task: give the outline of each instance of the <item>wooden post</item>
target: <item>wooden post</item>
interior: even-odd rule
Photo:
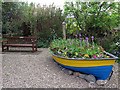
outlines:
[[[63,39],[66,39],[66,23],[64,22],[62,23],[63,29]]]

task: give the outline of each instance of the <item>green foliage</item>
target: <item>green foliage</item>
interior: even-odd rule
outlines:
[[[42,7],[38,5],[36,11],[37,9],[37,28],[36,26],[37,32],[41,32],[40,33],[36,33],[38,37],[38,38],[43,39],[47,41],[49,40],[50,41],[54,39],[55,38],[62,37],[62,23],[64,19],[64,16],[62,16],[62,10],[61,12],[60,8],[55,8],[55,6],[53,5],[48,6],[50,7],[44,6]]]
[[[120,25],[120,7],[120,3],[114,2],[80,2],[80,0],[77,0],[73,2],[66,2],[64,8],[64,12],[67,18],[66,17],[67,29],[67,33],[69,38],[69,34],[75,35],[76,34],[81,33],[87,36],[92,36],[92,35],[96,37],[96,42],[104,47],[106,51],[110,52],[118,56],[120,55],[120,54],[113,53],[114,51],[116,52],[120,51],[119,47],[117,46],[116,45],[117,42],[120,42],[119,40],[120,34],[119,35],[120,31],[119,30],[116,32],[117,31],[113,29],[117,27]]]
[[[60,39],[55,39],[57,40],[53,40],[50,45],[50,48],[51,52],[55,54],[56,55],[57,55],[69,58],[95,58],[108,57],[104,55],[103,56],[103,51],[102,47],[98,46],[98,45],[93,43],[89,43],[89,41],[87,44],[86,40],[82,40],[81,43],[79,39],[66,39],[68,40]],[[89,44],[89,46],[86,45]]]
[[[119,61],[120,63],[120,28],[116,29],[115,29],[111,31],[112,33],[112,35],[108,35],[107,37],[102,40],[101,41],[102,45],[105,49],[107,51],[113,54],[118,57],[119,57],[118,63]]]
[[[107,2],[80,2],[80,0],[75,1],[77,2],[66,2],[64,6],[64,12],[67,18],[66,17],[67,29],[68,33],[74,33],[81,32],[85,34],[92,35],[94,35],[96,37],[101,37],[105,36],[105,33],[109,33],[107,31],[111,30],[120,24],[119,17],[118,9],[119,7],[119,3]]]
[[[61,37],[62,35],[62,23],[64,19],[64,16],[62,14],[62,10],[59,9],[61,8],[57,8],[53,5],[45,6],[40,6],[40,4],[39,3],[36,7],[34,3],[29,4],[26,2],[3,2],[2,5],[2,17],[3,15],[2,20],[3,25],[2,29],[2,33],[5,34],[15,36],[13,35],[20,36],[27,36],[32,35],[37,37],[38,39],[38,46],[41,47],[47,47],[49,45],[50,41],[54,39],[54,38]]]

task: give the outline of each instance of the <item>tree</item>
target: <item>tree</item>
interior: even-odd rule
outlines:
[[[44,46],[44,47],[48,46],[52,39],[56,38],[62,37],[62,23],[64,19],[64,16],[62,14],[62,10],[60,8],[56,8],[54,4],[53,5],[45,6],[47,5],[41,6],[39,4],[35,6],[35,4],[33,3],[28,4],[27,2],[3,2],[2,5],[3,10],[2,15],[2,27],[3,34],[6,34],[14,36],[29,36],[33,35],[37,37],[38,39],[38,46]]]
[[[118,6],[119,8],[118,3],[108,2],[80,2],[80,0],[75,1],[77,2],[66,2],[64,6],[64,12],[67,18],[66,19],[68,33],[79,33],[77,32],[83,33],[89,35],[87,36],[93,35],[97,37],[102,37],[106,35],[111,30],[119,25],[120,21],[119,22]]]

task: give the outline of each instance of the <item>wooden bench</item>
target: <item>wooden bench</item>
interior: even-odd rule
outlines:
[[[7,50],[9,50],[9,47],[31,47],[33,52],[37,51],[37,41],[36,37],[31,36],[29,37],[15,36],[11,37],[6,37],[6,41],[5,39],[2,43],[2,51]]]

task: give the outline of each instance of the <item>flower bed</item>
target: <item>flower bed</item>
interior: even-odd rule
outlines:
[[[53,53],[56,55],[61,56],[68,58],[109,58],[109,56],[105,56],[107,55],[102,52],[104,51],[103,48],[100,46],[99,46],[93,42],[93,36],[90,44],[88,41],[88,39],[86,36],[86,40],[82,39],[83,38],[77,39],[68,39],[66,40],[62,39],[58,39],[53,41],[50,46],[50,49],[52,52]]]

